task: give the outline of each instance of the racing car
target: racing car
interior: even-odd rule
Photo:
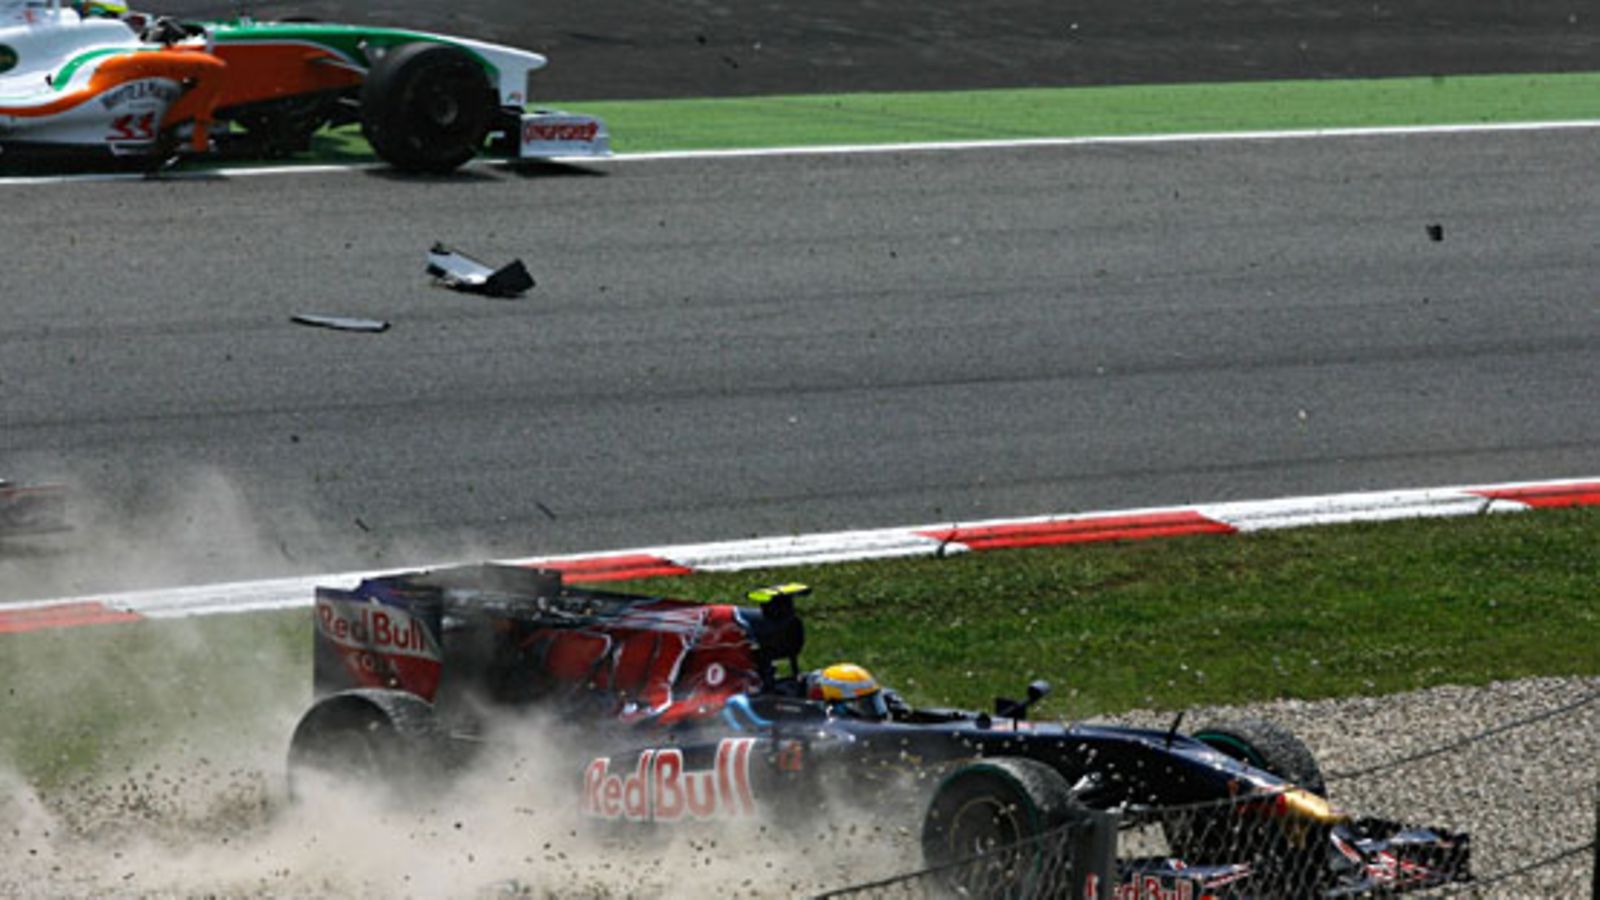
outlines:
[[[806,635],[797,600],[810,590],[792,583],[751,592],[749,605],[707,604],[566,585],[560,572],[494,564],[418,571],[363,580],[355,589],[318,588],[315,596],[314,703],[296,725],[288,753],[291,788],[313,773],[419,791],[444,790],[449,774],[496,737],[496,726],[533,714],[562,723],[572,752],[573,801],[583,816],[650,829],[717,820],[799,822],[828,813],[832,799],[871,806],[913,802],[919,816],[923,862],[969,896],[1097,896],[1095,884],[1134,886],[1139,896],[1347,896],[1392,893],[1468,879],[1469,836],[1358,817],[1334,809],[1312,752],[1289,732],[1261,721],[1230,722],[1183,733],[1112,725],[1033,722],[1029,710],[1050,692],[1044,681],[1029,685],[1024,699],[997,698],[994,713],[908,705],[896,692],[880,688],[860,666],[838,665],[804,672],[799,662]],[[1097,868],[1086,863],[1095,850],[1084,849],[1070,868],[1069,882],[1022,883],[1048,868],[1017,863],[1016,848],[1069,833],[1076,848],[1092,848],[1079,825],[1105,822],[1107,813],[1123,828],[1155,829],[1164,837],[1167,852],[1128,857]]]
[[[52,0],[0,0],[0,167],[73,155],[128,160],[149,167],[164,165],[183,155],[281,156],[308,150],[313,136],[324,128],[356,123],[378,156],[398,170],[419,173],[449,173],[483,151],[520,160],[609,156],[610,144],[605,124],[596,118],[547,110],[526,112],[530,75],[548,63],[540,54],[479,41],[408,30],[299,21],[265,22],[244,17],[226,21],[186,22],[134,13],[117,3]]]

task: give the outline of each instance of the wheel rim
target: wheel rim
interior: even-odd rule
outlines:
[[[1014,805],[1005,804],[992,797],[977,797],[964,802],[953,814],[949,831],[948,844],[957,858],[989,853],[997,848],[1009,846],[1020,840],[1023,830]]]
[[[456,126],[461,117],[462,110],[459,101],[447,91],[437,87],[424,96],[420,105],[430,125],[439,130],[448,130]]]
[[[471,100],[481,78],[476,72],[455,71],[412,84],[405,105],[417,134],[432,139],[466,139],[474,137],[472,133],[482,125]]]

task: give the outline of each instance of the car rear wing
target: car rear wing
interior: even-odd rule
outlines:
[[[626,699],[643,712],[659,711],[703,688],[745,689],[774,682],[773,662],[797,657],[804,640],[803,627],[793,608],[794,592],[755,598],[760,607],[740,607],[566,586],[559,572],[489,564],[370,578],[350,590],[322,587],[315,592],[314,689],[318,697],[359,687],[401,690],[433,703],[466,692],[488,701],[518,704],[541,699],[592,696],[598,691]]]
[[[381,688],[402,690],[432,702],[438,693],[453,632],[487,632],[519,622],[540,627],[561,627],[582,618],[559,602],[563,592],[560,573],[509,566],[484,565],[459,567],[366,579],[352,590],[320,587],[315,590],[314,691],[320,696],[351,688]]]

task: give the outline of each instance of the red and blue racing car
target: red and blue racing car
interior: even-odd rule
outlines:
[[[369,579],[353,590],[319,589],[316,596],[315,701],[295,729],[290,752],[291,781],[313,769],[363,781],[438,788],[508,721],[534,713],[565,724],[572,748],[573,802],[590,818],[648,828],[715,820],[790,822],[829,814],[828,798],[848,793],[853,803],[913,805],[921,820],[922,865],[949,868],[954,889],[986,896],[1042,895],[1063,885],[1018,887],[1038,866],[996,865],[981,864],[1112,811],[1121,827],[1155,830],[1167,851],[1125,858],[1105,867],[1069,866],[1072,896],[1114,881],[1192,897],[1349,896],[1433,887],[1468,878],[1469,839],[1463,834],[1350,815],[1331,806],[1316,759],[1291,733],[1259,721],[1226,723],[1193,732],[1031,721],[1028,713],[1050,688],[1036,681],[1021,700],[998,699],[994,713],[913,707],[851,663],[805,672],[798,664],[806,633],[796,602],[808,589],[790,584],[751,592],[749,605],[712,604],[571,587],[554,571],[476,565]]]

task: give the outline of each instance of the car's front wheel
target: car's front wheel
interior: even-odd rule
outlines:
[[[973,761],[955,770],[937,787],[924,820],[922,843],[924,861],[956,895],[987,898],[1035,896],[1066,883],[1068,855],[1066,835],[1055,833],[1073,819],[1078,807],[1064,778],[1052,767],[1032,759],[1001,757]]]
[[[495,112],[496,98],[484,67],[466,50],[446,44],[419,42],[392,47],[376,61],[362,85],[360,101],[362,132],[379,157],[403,172],[439,174],[451,172],[473,158],[483,146]]]
[[[1242,801],[1183,809],[1169,814],[1162,822],[1171,852],[1189,864],[1250,863],[1257,872],[1255,879],[1289,895],[1318,895],[1329,875],[1326,825],[1302,820],[1293,821],[1267,813],[1262,801]],[[1264,720],[1242,719],[1214,722],[1191,733],[1195,739],[1228,756],[1283,779],[1291,785],[1322,797],[1327,795],[1325,779],[1313,752],[1300,738],[1282,726]]]

